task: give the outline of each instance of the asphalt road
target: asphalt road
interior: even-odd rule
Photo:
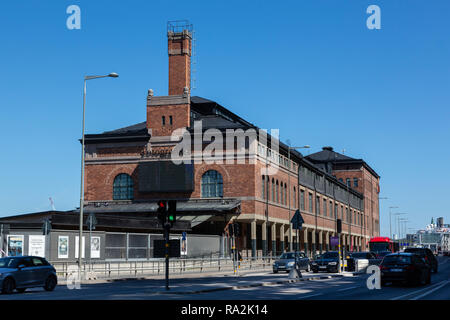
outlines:
[[[378,290],[369,290],[366,285],[368,275],[325,279],[319,279],[286,284],[275,284],[200,293],[181,293],[198,289],[205,290],[233,285],[238,286],[263,282],[268,283],[287,279],[287,274],[273,274],[268,271],[250,274],[240,277],[218,275],[198,278],[180,278],[171,280],[172,291],[165,292],[164,279],[124,281],[96,284],[82,285],[80,290],[71,290],[64,286],[59,286],[52,292],[45,292],[42,288],[30,289],[21,294],[0,295],[0,300],[82,300],[101,299],[112,300],[116,299],[149,300],[165,300],[169,299],[184,300],[239,300],[243,299],[254,300],[382,300],[425,300],[429,299],[450,300],[450,257],[439,257],[439,272],[432,275],[432,281],[430,285],[414,287],[391,285]]]

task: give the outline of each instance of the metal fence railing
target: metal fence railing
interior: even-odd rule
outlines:
[[[99,278],[124,277],[128,276],[135,277],[140,276],[165,275],[165,259],[152,259],[154,260],[136,261],[108,261],[84,263],[82,267],[82,272],[90,277]],[[169,260],[169,273],[174,274],[195,273],[228,271],[233,272],[235,266],[232,259],[228,258],[215,258],[211,257],[209,258],[179,259],[173,258]],[[271,268],[274,261],[274,257],[262,257],[259,259],[244,258],[237,265],[239,271],[264,269]],[[66,278],[71,274],[78,271],[78,266],[76,262],[50,262],[55,267],[58,277]]]

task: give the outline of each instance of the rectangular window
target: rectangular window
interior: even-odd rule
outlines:
[[[317,215],[318,215],[322,214],[320,212],[320,198],[318,195],[316,198],[316,211]]]
[[[305,210],[305,205],[304,190],[301,190],[300,193],[300,208],[301,210]]]
[[[346,183],[348,187],[351,187],[351,182],[350,178],[346,178]]]
[[[330,217],[333,217],[333,204],[330,200],[329,207],[329,213]]]
[[[294,208],[296,208],[297,207],[296,202],[297,197],[296,192],[295,186],[293,189],[294,193],[293,198]]]
[[[162,116],[162,125],[165,126],[165,116]]]
[[[327,206],[326,199],[323,199],[323,206],[324,216],[327,216]]]
[[[353,181],[353,183],[354,187],[358,187],[358,181],[359,179],[358,178],[354,178]]]
[[[308,200],[309,204],[309,210],[312,214],[313,210],[313,206],[312,193],[309,193],[309,200],[308,198],[309,202]]]
[[[262,176],[262,199],[265,199],[265,192],[266,194],[265,189],[265,176]]]
[[[172,125],[173,125],[173,120],[172,116],[169,116],[169,124]]]

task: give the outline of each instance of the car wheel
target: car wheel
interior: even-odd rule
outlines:
[[[16,289],[19,293],[24,293],[26,290],[26,288],[20,288]]]
[[[313,273],[318,273],[318,270],[313,270]]]
[[[3,281],[2,292],[2,293],[7,294],[11,294],[13,291],[15,287],[15,283],[13,279],[11,278],[7,278]]]
[[[274,275],[275,274],[278,273],[278,270],[273,270]]]
[[[47,291],[53,291],[55,288],[57,283],[55,277],[53,276],[49,276],[51,277],[48,277],[45,283],[44,288]]]

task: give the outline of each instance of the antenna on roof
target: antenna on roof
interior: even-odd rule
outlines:
[[[345,151],[347,150],[343,149],[342,150],[342,154],[345,154]]]

